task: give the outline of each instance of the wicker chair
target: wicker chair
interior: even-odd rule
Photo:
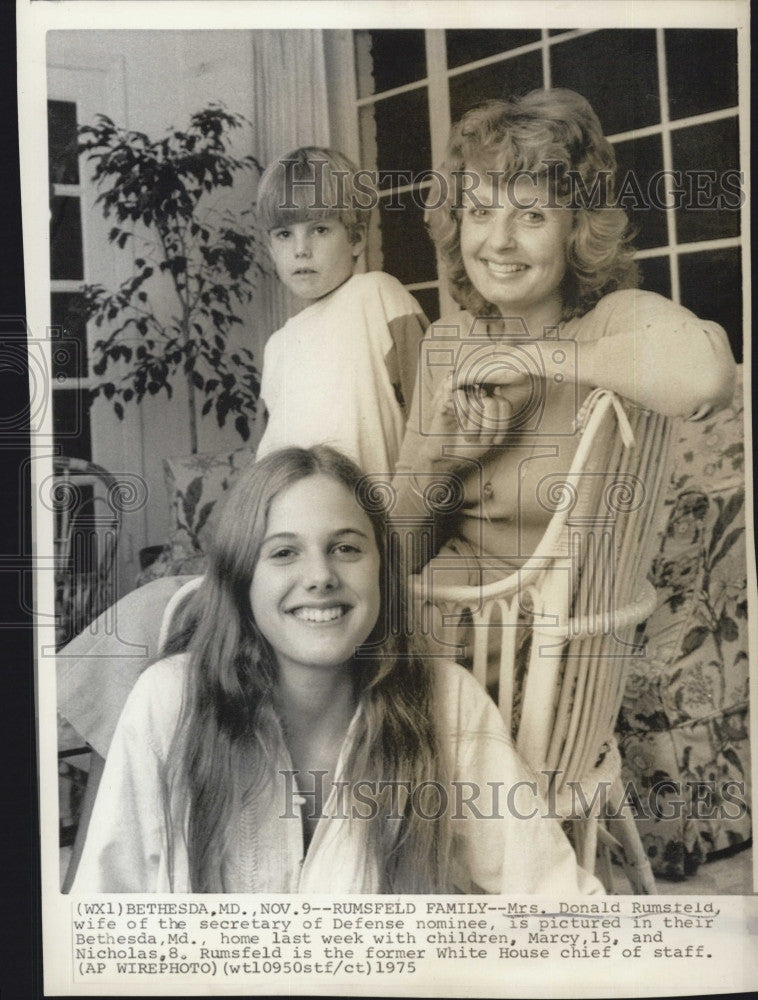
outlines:
[[[596,389],[585,402],[583,432],[569,473],[544,480],[545,497],[554,512],[538,548],[522,567],[501,580],[477,586],[445,586],[428,567],[413,579],[416,621],[433,634],[438,650],[458,628],[473,634],[473,674],[492,691],[493,644],[499,657],[498,705],[522,755],[544,781],[543,791],[560,816],[574,818],[574,840],[580,864],[594,872],[598,839],[618,851],[635,892],[654,893],[655,883],[620,782],[620,759],[613,735],[630,663],[644,654],[641,627],[655,606],[656,594],[647,577],[655,550],[665,488],[671,420],[630,405],[628,413],[614,394]],[[598,790],[605,790],[607,804],[621,816],[612,822],[613,837],[598,821],[603,799]],[[606,849],[600,874],[612,888],[610,860]],[[498,628],[500,638],[493,643],[492,630]]]
[[[50,500],[54,521],[54,553],[56,632],[56,648],[60,649],[116,600],[116,555],[121,516],[120,490],[116,479],[103,468],[85,460],[62,456],[53,456],[53,478]],[[82,744],[74,731],[61,722],[59,726],[59,748],[58,755],[60,810],[59,839],[62,847],[74,842],[87,772],[79,766],[90,752],[90,747]]]
[[[116,553],[121,517],[118,482],[108,471],[93,463],[74,458],[55,456],[52,501],[55,525],[56,643],[58,649],[80,632],[115,600]]]
[[[666,475],[670,420],[634,407],[629,418],[615,395],[597,390],[586,400],[584,429],[570,472],[545,487],[555,509],[539,547],[521,569],[497,583],[474,587],[440,587],[423,571],[414,581],[415,609],[404,620],[408,628],[442,626],[438,641],[443,644],[451,626],[465,620],[474,630],[473,674],[486,686],[493,628],[500,629],[498,704],[506,723],[513,728],[519,751],[538,773],[547,771],[544,792],[559,814],[571,816],[573,784],[592,805],[589,816],[575,823],[575,844],[580,861],[590,872],[595,869],[601,803],[595,793],[599,787],[608,786],[610,807],[617,809],[623,796],[619,756],[612,736],[630,661],[643,654],[639,629],[655,605],[656,593],[646,578],[655,548]],[[654,893],[655,883],[631,815],[614,822],[614,838],[602,830],[602,841],[620,850],[634,890]],[[188,580],[171,598],[164,611],[158,648],[163,647],[170,626],[202,578]],[[532,637],[525,680],[516,683],[516,639],[526,628]],[[606,884],[611,882],[607,851],[603,853]]]

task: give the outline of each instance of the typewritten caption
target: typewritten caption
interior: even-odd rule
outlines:
[[[72,953],[75,982],[131,981],[154,977],[181,977],[184,981],[269,981],[272,976],[304,975],[347,982],[369,976],[400,977],[419,975],[465,960],[468,969],[480,962],[489,967],[556,959],[579,961],[628,959],[682,961],[713,958],[721,930],[719,900],[619,898],[588,902],[528,901],[497,897],[478,900],[444,897],[386,898],[382,901],[245,897],[206,897],[184,901],[136,901],[98,898],[72,903]]]

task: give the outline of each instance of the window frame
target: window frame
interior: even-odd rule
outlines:
[[[552,86],[550,53],[553,47],[604,29],[575,29],[551,35],[549,29],[541,29],[541,40],[448,69],[445,29],[424,29],[427,67],[426,76],[409,84],[358,98],[355,50],[355,36],[365,28],[343,33],[350,36],[349,44],[341,42],[341,58],[347,58],[342,77],[352,81],[350,94],[340,110],[349,110],[352,119],[343,133],[353,157],[360,164],[364,158],[360,145],[360,116],[363,110],[386,98],[423,87],[427,87],[433,168],[441,162],[451,125],[448,81],[454,77],[478,68],[506,61],[530,52],[540,51],[544,86]],[[647,127],[609,134],[607,138],[614,144],[650,136],[661,135],[664,172],[664,198],[673,202],[674,186],[671,173],[674,169],[673,137],[678,130],[732,118],[740,125],[739,104],[680,118],[672,117],[669,100],[666,43],[665,27],[646,29],[654,31],[659,89],[659,122]],[[737,248],[742,256],[742,270],[744,274],[743,234],[711,239],[678,240],[676,229],[676,210],[665,210],[667,239],[665,244],[637,250],[634,258],[640,262],[659,258],[667,260],[670,278],[670,297],[679,304],[682,299],[680,263],[684,255]],[[404,284],[408,290],[434,289],[438,292],[441,316],[457,307],[440,277],[442,270],[437,257],[437,279],[430,281]],[[368,268],[381,267],[381,256],[368,251]],[[384,197],[410,190],[413,185],[405,185],[379,196]],[[738,36],[737,28],[714,28],[713,31],[732,31]],[[742,337],[742,331],[734,331],[734,337]]]

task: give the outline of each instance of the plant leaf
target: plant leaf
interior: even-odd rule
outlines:
[[[727,613],[724,608],[719,620],[719,631],[722,637],[725,641],[732,642],[736,641],[739,637],[739,630],[735,621]]]
[[[713,566],[722,559],[742,535],[744,531],[744,527],[740,526],[740,527],[735,528],[727,535],[721,548],[712,559],[711,564]]]
[[[744,489],[738,489],[731,495],[721,511],[714,525],[711,536],[711,541],[709,547],[709,555],[715,552],[718,543],[725,531],[742,507],[744,502]]]
[[[689,631],[685,636],[682,642],[682,648],[677,660],[683,659],[702,646],[706,638],[711,634],[711,630],[704,626],[696,626]]]
[[[192,526],[194,521],[194,517],[197,504],[202,494],[203,486],[203,481],[202,477],[197,477],[188,484],[185,494],[180,494],[182,501],[182,506],[185,518],[188,525]]]
[[[235,427],[241,438],[245,441],[249,440],[250,433],[248,421],[247,417],[243,414],[240,414],[235,421]]]
[[[205,503],[200,509],[195,527],[195,533],[198,534],[205,525],[216,504],[216,500]]]

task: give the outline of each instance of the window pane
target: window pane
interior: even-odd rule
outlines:
[[[540,41],[541,37],[541,30],[490,30],[446,30],[446,44],[448,68],[454,68],[478,60]]]
[[[482,101],[493,98],[508,99],[516,95],[522,95],[532,90],[543,86],[542,57],[539,50],[450,77],[449,83],[451,121],[457,122],[465,112]]]
[[[430,323],[434,322],[440,318],[439,293],[436,288],[430,288],[426,289],[419,289],[411,291],[411,293],[419,303]]]
[[[689,30],[665,30],[665,40],[670,118],[674,120],[737,105],[737,33],[730,30]]]
[[[740,252],[738,247],[706,252],[681,254],[679,258],[679,268],[682,303],[702,318],[714,320],[722,325],[726,331],[736,359],[740,364],[743,359],[742,328],[742,290]]]
[[[384,173],[409,172],[415,176],[431,168],[431,147],[427,87],[378,101],[360,110],[361,151],[361,166]],[[385,188],[411,183],[411,176],[399,178],[388,184],[386,179],[379,185]]]
[[[670,262],[667,256],[643,259],[637,262],[641,276],[640,287],[648,291],[655,292],[666,297],[671,298]]]
[[[55,444],[59,446],[62,455],[91,460],[90,402],[88,390],[68,389],[60,389],[53,392],[53,428]]]
[[[76,103],[61,101],[48,101],[49,180],[51,184],[79,184],[79,176],[77,148],[77,134]]]
[[[52,343],[52,371],[54,377],[74,377],[87,375],[87,342],[86,319],[84,307],[84,297],[82,293],[62,293],[54,292],[51,296]]]
[[[653,30],[599,30],[550,47],[553,87],[564,87],[577,91],[589,101],[599,118],[605,134],[609,135],[659,123],[660,111],[655,34]]]
[[[95,500],[95,493],[93,485],[78,481],[84,477],[75,476],[70,479],[71,491],[53,495],[55,514],[56,534],[60,536],[64,512],[66,515],[72,531],[81,530],[81,522],[87,522],[91,525],[97,516],[97,506]]]
[[[55,196],[51,200],[50,239],[50,275],[52,279],[81,280],[83,276],[82,235],[79,198]]]
[[[423,79],[427,75],[424,30],[372,30],[354,32],[354,39],[359,99]]]
[[[614,144],[618,164],[617,183],[617,197],[628,216],[637,233],[633,240],[635,247],[642,249],[668,245],[668,235],[665,209],[653,206],[666,204],[662,181],[658,192],[655,179],[663,169],[662,140],[660,134]]]
[[[380,201],[380,218],[383,261],[382,269],[397,277],[404,284],[437,280],[436,263],[433,245],[424,226],[423,192],[416,191],[393,197],[392,201],[395,207],[389,209],[387,198]]]
[[[680,243],[740,235],[739,192],[734,189],[738,187],[739,147],[738,123],[736,117],[672,131],[673,170],[683,172],[684,205],[676,211],[677,238]]]

